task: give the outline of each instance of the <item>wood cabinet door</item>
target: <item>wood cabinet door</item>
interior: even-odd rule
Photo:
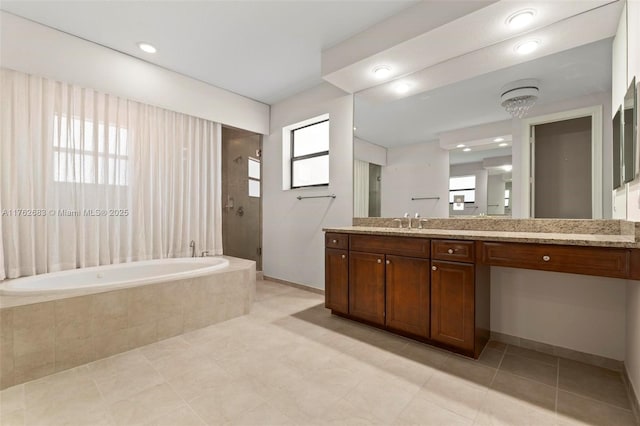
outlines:
[[[349,314],[355,317],[378,324],[384,324],[385,306],[385,265],[384,261],[385,257],[383,254],[375,254],[356,252],[349,252]]]
[[[423,259],[386,255],[386,325],[391,328],[427,338],[429,337],[430,296],[430,263],[428,259]]]
[[[341,313],[348,314],[349,307],[348,302],[349,258],[347,250],[330,249],[328,247],[325,251],[325,307]]]
[[[466,350],[474,350],[474,341],[475,325],[474,321],[475,311],[474,307],[475,301],[474,288],[475,284],[473,264],[469,264],[439,261],[432,261],[431,282],[431,339],[455,347]]]

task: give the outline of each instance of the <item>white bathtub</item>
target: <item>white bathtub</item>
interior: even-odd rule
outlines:
[[[135,262],[84,268],[44,274],[29,277],[13,279],[0,284],[0,295],[32,295],[68,292],[86,289],[122,288],[148,284],[187,279],[207,275],[214,271],[225,268],[229,265],[229,260],[219,257],[202,257],[200,258],[174,258]]]

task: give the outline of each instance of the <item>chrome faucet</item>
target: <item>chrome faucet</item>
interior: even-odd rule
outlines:
[[[193,240],[191,240],[189,246],[191,250],[191,257],[196,257],[195,241]]]
[[[424,229],[423,227],[423,223],[426,222],[428,222],[428,219],[419,219],[419,224],[418,229]]]
[[[407,219],[407,229],[411,229],[412,228],[412,224],[411,222],[412,220],[408,212],[406,212],[403,217]]]
[[[201,252],[201,257],[204,257],[208,255],[209,253],[209,251],[205,251],[207,250]]]

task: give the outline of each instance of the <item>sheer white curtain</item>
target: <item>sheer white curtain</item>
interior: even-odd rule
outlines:
[[[354,160],[353,175],[354,173],[354,217],[369,217],[369,163],[361,160]]]
[[[221,214],[220,124],[63,83],[3,69],[1,73],[0,190],[0,279],[17,277],[72,268],[155,258],[188,256],[190,240],[195,240],[199,249],[222,255]]]

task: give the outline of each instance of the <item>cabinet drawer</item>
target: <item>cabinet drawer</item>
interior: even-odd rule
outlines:
[[[325,233],[325,247],[329,248],[342,249],[348,249],[349,245],[349,234],[333,233]]]
[[[385,236],[351,235],[350,240],[350,250],[355,251],[377,253],[391,254],[422,258],[429,258],[430,252],[430,239],[405,237]]]
[[[629,251],[625,249],[546,245],[531,244],[481,242],[482,263],[497,266],[501,266],[590,275],[626,278],[629,273]]]
[[[436,260],[444,260],[466,262],[473,262],[475,257],[475,241],[444,240],[432,240],[431,246],[432,258]]]

